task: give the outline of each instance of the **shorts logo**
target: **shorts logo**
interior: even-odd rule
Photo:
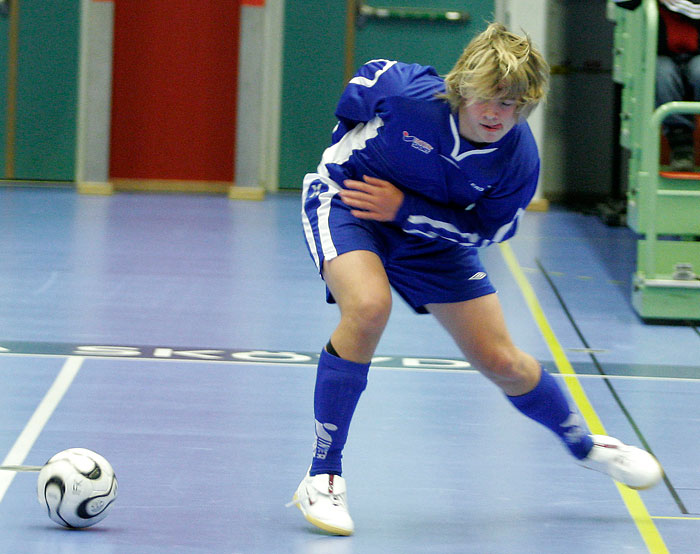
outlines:
[[[426,142],[414,136],[410,135],[407,131],[403,131],[403,141],[411,143],[412,147],[426,154],[428,154],[433,150],[433,146]]]
[[[307,199],[310,200],[320,195],[321,189],[322,184],[319,182],[314,182],[309,188],[308,195]]]
[[[484,272],[477,272],[468,279],[471,280],[480,280],[485,278],[486,277],[486,273]]]

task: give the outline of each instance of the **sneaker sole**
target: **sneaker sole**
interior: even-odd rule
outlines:
[[[301,511],[304,517],[308,522],[317,527],[327,532],[335,535],[348,536],[353,534],[354,530],[350,530],[330,525],[324,522],[312,517],[306,513],[298,502],[298,497],[295,492],[292,502],[296,503],[297,508]]]

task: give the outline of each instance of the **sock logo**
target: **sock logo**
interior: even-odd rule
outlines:
[[[331,423],[322,423],[315,419],[316,436],[315,455],[316,459],[325,459],[332,443],[332,437],[328,431],[337,431],[338,427]]]
[[[562,423],[560,425],[564,430],[564,437],[567,443],[571,444],[579,442],[582,438],[588,434],[582,425],[580,416],[575,412],[570,412],[569,417]]]

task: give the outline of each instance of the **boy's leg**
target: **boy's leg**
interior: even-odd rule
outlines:
[[[490,294],[464,302],[452,304],[431,304],[429,309],[456,340],[463,353],[478,370],[501,388],[515,407],[525,415],[552,430],[562,441],[577,459],[585,458],[592,446],[589,432],[553,377],[543,370],[534,358],[516,348],[510,339],[497,295]]]
[[[367,383],[367,375],[371,359],[388,319],[391,308],[391,293],[388,280],[381,261],[377,255],[368,251],[361,250],[345,253],[325,263],[323,275],[330,292],[340,308],[341,319],[319,361],[314,396],[314,405],[317,439],[311,474],[326,473],[342,474],[341,459],[350,424],[357,402]]]
[[[314,397],[314,407],[316,434],[316,440],[312,464],[307,474],[299,485],[291,503],[297,505],[307,520],[314,525],[330,533],[340,535],[351,535],[354,531],[354,524],[348,510],[345,481],[342,476],[342,454],[352,417],[359,398],[366,385],[369,363],[361,364],[340,359],[330,341],[321,354],[318,366]]]
[[[355,250],[341,255],[324,263],[323,277],[340,310],[340,322],[331,336],[331,343],[341,358],[358,363],[369,363],[374,353],[388,320],[392,305],[391,287],[382,262],[378,255],[368,250]]]
[[[455,339],[466,357],[478,370],[501,388],[515,407],[525,415],[547,427],[557,435],[570,451],[584,466],[601,471],[634,488],[647,488],[657,483],[663,474],[655,458],[643,450],[625,445],[616,439],[603,436],[592,436],[554,378],[541,368],[533,357],[515,348],[508,333],[497,296],[492,294],[463,302],[451,304],[429,304],[428,308]]]
[[[366,386],[369,363],[363,364],[347,361],[332,354],[327,351],[332,342],[321,353],[318,366],[314,394],[314,409],[316,440],[311,468],[309,474],[313,476],[319,474],[329,474],[342,475],[342,452],[346,442],[351,420],[360,397]]]
[[[324,264],[324,279],[340,309],[341,319],[328,344],[321,354],[318,366],[314,395],[314,409],[316,432],[316,443],[311,468],[297,489],[293,501],[311,523],[331,533],[345,535],[353,533],[354,525],[347,510],[346,487],[342,474],[342,455],[354,411],[367,382],[367,374],[372,356],[386,324],[391,308],[391,290],[381,261],[377,255],[369,251],[359,250],[343,254]]]

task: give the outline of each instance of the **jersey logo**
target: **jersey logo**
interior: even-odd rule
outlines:
[[[428,143],[414,136],[410,135],[407,131],[403,131],[403,141],[411,143],[412,147],[426,154],[428,154],[432,151],[434,147]]]
[[[486,278],[486,273],[482,272],[477,272],[468,279],[471,280],[481,280],[485,278]]]

